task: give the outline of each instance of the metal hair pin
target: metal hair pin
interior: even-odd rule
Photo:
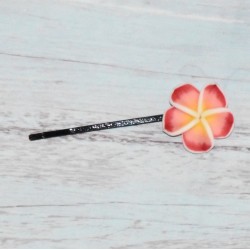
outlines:
[[[184,84],[174,89],[170,99],[171,107],[164,114],[116,121],[96,124],[72,128],[64,129],[33,134],[29,135],[29,139],[32,141],[49,138],[97,131],[131,126],[135,126],[152,123],[162,122],[164,132],[171,136],[175,136],[182,135],[182,138],[184,146],[187,150],[193,153],[201,153],[210,151],[214,146],[214,139],[226,138],[231,134],[234,124],[234,117],[227,107],[227,101],[222,91],[217,84],[210,84],[206,86],[200,91],[191,84]]]

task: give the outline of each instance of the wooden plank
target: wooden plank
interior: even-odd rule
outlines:
[[[36,248],[47,247],[111,248],[115,247],[128,248],[226,247],[239,248],[249,247],[250,217],[249,191],[250,185],[249,169],[250,131],[249,109],[250,79],[248,72],[250,60],[249,47],[249,1],[203,1],[193,0],[187,5],[185,1],[106,1],[92,0],[58,1],[9,0],[0,2],[0,119],[1,123],[0,158],[0,247]],[[163,113],[169,106],[169,95],[175,86],[184,82],[192,82],[200,88],[206,84],[217,81],[227,94],[230,108],[235,113],[236,123],[233,134],[226,140],[216,140],[215,149],[208,154],[194,155],[185,151],[181,143],[181,137],[171,138],[161,132],[161,123],[34,142],[28,142],[28,133],[133,117]]]

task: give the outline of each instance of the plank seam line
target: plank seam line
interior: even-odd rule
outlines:
[[[212,76],[204,76],[188,74],[176,73],[171,73],[167,72],[150,70],[137,68],[133,68],[124,66],[106,63],[100,63],[94,62],[82,61],[71,59],[58,58],[48,57],[36,56],[17,54],[1,52],[0,51],[0,55],[10,56],[17,57],[32,59],[44,60],[53,61],[64,62],[71,63],[75,63],[91,65],[113,68],[121,69],[135,72],[150,73],[154,74],[167,75],[180,76],[196,78],[201,79],[210,79],[212,78],[218,80],[232,80],[236,82],[240,82],[244,81],[246,82],[250,82],[250,80],[244,79],[245,80],[239,79],[233,79],[220,77]]]

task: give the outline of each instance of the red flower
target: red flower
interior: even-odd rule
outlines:
[[[214,147],[214,138],[224,138],[230,135],[232,131],[234,123],[234,117],[227,107],[226,99],[219,87],[215,84],[208,85],[200,92],[192,84],[184,84],[173,91],[170,102],[173,107],[166,111],[163,118],[163,129],[168,135],[173,136],[182,135],[183,142],[186,149],[194,153],[208,152]]]

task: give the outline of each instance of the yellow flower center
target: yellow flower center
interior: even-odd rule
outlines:
[[[203,117],[203,112],[199,113],[198,114],[198,118],[200,121]]]

